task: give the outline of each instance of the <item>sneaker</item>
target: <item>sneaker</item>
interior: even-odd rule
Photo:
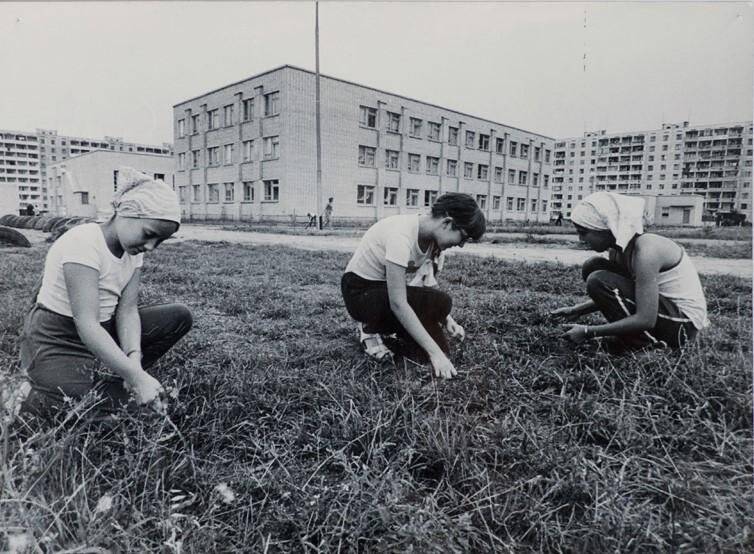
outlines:
[[[365,332],[363,323],[359,323],[358,327],[360,336],[360,342],[366,354],[371,358],[377,361],[382,362],[393,358],[393,353],[385,344],[380,334],[378,333],[369,333]]]

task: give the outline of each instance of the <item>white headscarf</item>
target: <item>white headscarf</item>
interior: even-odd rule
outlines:
[[[627,196],[605,191],[598,191],[586,197],[573,211],[571,215],[571,221],[579,226],[593,230],[610,230],[616,241],[616,245],[623,249],[634,236],[643,232],[644,199],[636,196]]]
[[[147,175],[129,167],[120,167],[118,171],[118,191],[115,196],[112,203],[116,214],[125,217],[161,219],[181,223],[181,213],[180,206],[177,196],[170,186],[160,179],[156,180]]]

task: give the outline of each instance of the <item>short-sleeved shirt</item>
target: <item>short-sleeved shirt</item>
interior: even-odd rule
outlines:
[[[346,267],[346,272],[352,272],[365,279],[376,281],[386,281],[386,262],[391,262],[403,267],[410,273],[415,272],[426,260],[430,259],[432,254],[429,249],[425,252],[420,249],[418,240],[419,226],[419,215],[398,215],[387,217],[377,222],[364,234],[356,251]]]
[[[104,322],[111,318],[119,302],[122,292],[132,277],[136,269],[143,265],[143,254],[131,255],[126,252],[119,258],[113,255],[107,245],[101,227],[94,222],[77,226],[69,230],[53,243],[46,257],[42,285],[36,300],[47,308],[64,316],[73,317],[68,291],[65,282],[63,267],[65,263],[77,263],[94,269],[99,272],[98,288],[99,292],[99,321]]]

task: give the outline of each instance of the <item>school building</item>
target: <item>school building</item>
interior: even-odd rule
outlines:
[[[111,203],[118,188],[118,175],[120,167],[127,166],[172,185],[174,178],[173,172],[175,163],[173,157],[168,154],[140,153],[97,150],[48,165],[46,188],[49,192],[51,215],[92,217],[102,221],[109,218],[113,211]]]
[[[47,191],[47,166],[87,152],[98,150],[168,155],[172,155],[172,145],[167,143],[156,145],[128,142],[119,137],[111,137],[107,136],[103,139],[95,139],[79,136],[59,135],[57,130],[37,129],[33,132],[9,130],[0,130],[0,186],[5,185],[0,190],[0,194],[6,195],[11,190],[18,191],[15,201],[4,199],[3,205],[15,204],[18,209],[32,205],[38,213],[50,210],[50,202]]]
[[[322,210],[330,197],[334,197],[334,219],[368,221],[394,214],[427,211],[439,194],[456,190],[473,196],[491,221],[517,220],[549,221],[554,138],[333,77],[321,76],[321,191],[318,205],[316,163],[315,73],[285,65],[176,104],[173,109],[176,167],[175,183],[186,219],[289,219]]]
[[[572,209],[583,197],[597,190],[615,191],[620,193],[665,196],[692,195],[702,198],[702,217],[707,221],[713,221],[717,213],[741,212],[750,222],[752,213],[751,187],[752,179],[752,121],[691,127],[688,122],[676,124],[665,124],[659,129],[608,134],[604,131],[588,132],[583,136],[561,140],[555,144],[552,195],[552,211],[569,218]],[[661,215],[657,224],[669,219]],[[695,221],[696,217],[688,216],[687,221]],[[693,210],[693,206],[687,202],[686,207]]]

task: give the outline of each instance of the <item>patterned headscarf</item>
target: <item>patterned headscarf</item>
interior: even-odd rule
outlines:
[[[170,186],[160,179],[156,180],[147,175],[129,167],[120,167],[118,171],[118,191],[115,196],[112,203],[116,214],[124,217],[161,219],[181,223],[181,211],[177,196]]]
[[[587,196],[573,211],[571,215],[571,221],[576,224],[587,229],[596,230],[610,230],[615,238],[617,245],[623,250],[634,235],[643,233],[644,198],[639,197],[622,195],[605,191],[600,191]]]

